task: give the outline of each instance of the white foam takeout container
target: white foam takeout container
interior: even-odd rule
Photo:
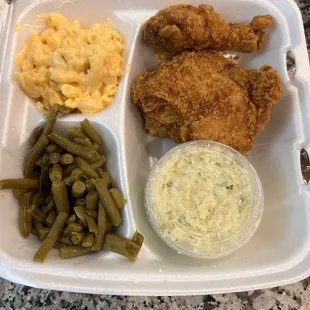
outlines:
[[[0,23],[1,36],[0,41],[0,178],[22,177],[22,163],[29,148],[29,137],[31,132],[42,120],[42,116],[35,108],[32,100],[25,96],[14,77],[15,66],[14,57],[21,49],[32,30],[23,26],[19,32],[14,32],[15,23],[35,24],[37,14],[59,11],[69,18],[79,20],[83,26],[105,22],[107,18],[111,18],[116,29],[124,36],[127,48],[125,62],[130,68],[123,78],[116,100],[110,108],[89,118],[104,137],[109,157],[108,167],[116,180],[117,186],[123,190],[128,202],[123,214],[124,222],[118,231],[124,236],[130,238],[137,229],[145,236],[145,242],[138,261],[134,264],[112,253],[101,253],[62,261],[55,250],[43,264],[33,263],[32,258],[40,242],[33,236],[24,240],[17,229],[17,202],[9,191],[2,191],[0,202],[0,276],[9,280],[35,287],[79,292],[138,295],[180,295],[218,293],[258,289],[280,285],[300,280],[310,275],[310,185],[304,185],[300,169],[299,154],[302,147],[310,150],[310,74],[301,15],[293,0],[205,0],[227,19],[236,22],[250,22],[254,15],[272,14],[276,21],[269,33],[268,40],[259,52],[242,55],[241,66],[258,68],[264,64],[270,64],[278,70],[284,85],[285,95],[273,111],[271,120],[263,132],[258,135],[254,146],[248,157],[261,179],[265,196],[265,211],[259,228],[249,243],[232,256],[214,261],[198,260],[179,255],[164,244],[151,228],[144,211],[143,200],[144,187],[152,166],[173,144],[170,140],[150,137],[144,132],[141,117],[136,107],[130,100],[130,86],[142,71],[155,68],[157,63],[151,48],[142,42],[141,27],[144,21],[158,10],[180,1],[122,0],[82,0],[56,8],[52,0],[16,0],[9,6],[1,0],[2,13]],[[286,67],[286,54],[290,50],[296,58],[297,71],[293,80],[289,79]],[[71,115],[58,122],[58,129],[70,127],[82,120],[84,115]],[[197,5],[203,2],[194,0],[191,4]]]

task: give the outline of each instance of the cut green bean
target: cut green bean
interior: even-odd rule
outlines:
[[[119,211],[116,206],[114,201],[111,196],[103,180],[99,179],[96,179],[93,181],[100,198],[102,202],[109,219],[113,226],[119,226],[122,222],[122,220]]]
[[[62,179],[62,167],[58,164],[54,164],[49,170],[49,177],[52,182],[61,181]]]
[[[59,153],[52,152],[54,153],[49,154],[49,163],[51,164],[55,164],[59,163],[61,156]]]
[[[103,141],[101,137],[94,128],[91,124],[88,119],[84,119],[81,123],[81,125],[84,131],[90,139],[91,140],[95,143],[102,147],[103,143]]]
[[[97,169],[100,168],[106,164],[107,160],[107,158],[103,155],[101,155],[99,160],[95,162],[90,164],[90,165],[93,169]]]
[[[93,149],[99,153],[100,155],[102,153],[102,149],[101,148],[97,143],[93,143],[92,145]]]
[[[71,240],[74,245],[81,245],[85,237],[86,233],[83,231],[81,232],[72,232],[71,236]]]
[[[84,173],[82,169],[78,168],[75,168],[71,173],[71,175],[75,175],[79,177],[77,178],[81,178],[83,174]]]
[[[122,209],[125,205],[126,204],[126,200],[124,199],[123,195],[118,189],[114,188],[110,189],[109,191],[118,209]]]
[[[103,171],[103,169],[99,168],[97,169],[96,169],[99,173],[100,179],[103,179],[107,185],[108,188],[111,188],[113,183],[113,180],[110,172]]]
[[[73,163],[74,164],[71,164],[65,167],[63,171],[63,176],[64,178],[69,176],[70,174],[71,176],[72,171],[78,167]]]
[[[39,230],[38,232],[39,238],[42,242],[45,238],[46,239],[47,236],[51,228],[49,227],[44,227],[40,229]]]
[[[64,212],[60,212],[57,216],[52,227],[51,228],[47,236],[44,240],[40,247],[37,251],[33,259],[34,261],[43,263],[50,250],[51,250],[57,241],[61,233],[68,218],[68,213]]]
[[[86,197],[86,209],[91,210],[96,210],[98,205],[98,194],[96,190],[89,192]]]
[[[21,198],[28,192],[30,191],[27,189],[14,189],[13,191],[13,195],[16,199],[20,199]],[[1,180],[0,182],[1,184]]]
[[[67,115],[74,112],[74,109],[68,107],[62,106],[60,106],[59,113],[59,114],[65,116],[63,115]]]
[[[85,213],[86,211],[84,207],[85,206],[75,206],[74,209],[76,215],[82,222],[84,227],[87,227],[87,222],[85,217]]]
[[[66,223],[67,225],[71,223],[75,223],[77,220],[77,218],[75,214],[72,214],[69,218]]]
[[[52,227],[53,224],[57,216],[57,214],[56,210],[52,210],[46,218],[45,222],[48,227]]]
[[[81,198],[84,194],[86,190],[86,186],[85,185],[82,181],[78,180],[79,181],[74,182],[72,186],[71,193],[72,197],[75,199]]]
[[[68,246],[72,245],[72,243],[70,237],[71,236],[59,236],[59,238],[58,238],[57,242]]]
[[[82,246],[88,248],[92,247],[94,242],[95,237],[94,233],[88,232],[87,232],[85,237],[82,242]]]
[[[19,228],[21,235],[25,238],[27,238],[31,232],[32,228],[32,218],[33,217],[29,216],[28,209],[30,207],[32,196],[31,198],[31,193],[26,193],[22,198],[20,203],[19,210]]]
[[[36,179],[4,179],[0,181],[0,189],[28,189],[37,190],[39,187],[39,181]]]
[[[65,228],[63,232],[63,236],[71,236],[71,233],[74,232],[81,232],[83,229],[83,225],[82,225],[78,223],[72,223],[68,224],[66,228]]]
[[[43,131],[43,128],[40,126],[36,127],[33,131],[33,134],[34,144],[38,141]]]
[[[66,247],[68,245],[62,244],[57,242],[56,244],[55,242],[54,248],[58,249],[59,250],[62,248]]]
[[[98,215],[98,212],[95,210],[86,210],[86,213],[93,217],[95,219],[97,219]]]
[[[50,194],[50,190],[49,173],[49,160],[48,155],[44,154],[42,157],[42,163],[40,175],[39,194],[39,204],[42,205],[44,204],[46,199]]]
[[[83,132],[73,128],[67,130],[68,134],[74,138],[82,138],[84,139],[88,137],[83,133]]]
[[[63,179],[64,184],[67,185],[71,185],[75,182],[79,180],[79,179],[78,175],[71,175]]]
[[[78,245],[74,245],[72,246],[68,246],[60,249],[59,254],[60,252],[60,258],[65,259],[73,258],[76,257],[88,254],[94,252],[92,249],[93,248],[86,248],[82,246]]]
[[[95,170],[83,159],[79,157],[76,157],[74,160],[74,162],[84,173],[88,178],[99,178],[99,176]]]
[[[108,226],[108,221],[109,223],[108,217],[101,201],[99,201],[98,204],[98,215],[97,222],[98,232],[96,236],[95,237],[94,243],[92,247],[93,250],[101,250],[103,246],[104,239],[107,232]]]
[[[49,135],[52,131],[56,122],[57,115],[59,111],[60,106],[58,104],[54,104],[52,108],[49,113],[48,113],[46,117],[47,121],[46,125],[45,126],[41,135],[40,139],[42,139],[42,137]]]
[[[95,219],[91,216],[89,214],[85,213],[85,215],[84,215],[87,222],[87,226],[88,226],[90,232],[93,232],[96,236],[98,233],[98,229]]]
[[[59,145],[55,144],[49,144],[46,148],[46,150],[45,150],[47,154],[56,153],[62,153],[63,151],[63,147],[62,149]]]
[[[80,145],[76,143],[56,132],[53,132],[48,136],[49,140],[57,144],[65,149],[70,153],[76,156],[78,156],[82,158],[91,163],[97,161],[100,157],[98,153],[93,149],[89,147]]]
[[[88,138],[75,138],[72,140],[77,143],[85,146],[92,147],[92,143],[90,139]]]
[[[138,232],[135,232],[134,236],[132,240],[135,243],[141,248],[143,244],[144,240],[144,239],[143,235]]]
[[[95,190],[95,186],[94,185],[90,179],[87,179],[85,183],[87,192],[89,193],[94,190]]]
[[[47,197],[45,201],[46,205],[47,204],[51,201],[53,200],[53,195],[51,195]]]
[[[54,198],[45,206],[43,206],[41,210],[46,214],[49,214],[56,206]]]
[[[29,213],[31,214],[32,218],[36,220],[41,223],[44,223],[47,217],[47,215],[45,213],[38,209],[38,208],[34,203],[33,206],[32,204],[28,210]]]
[[[32,223],[34,229],[39,233],[40,229],[44,228],[43,227],[43,225],[39,222],[35,220],[33,220]]]
[[[133,262],[137,259],[139,252],[141,248],[139,245],[134,242],[130,240],[128,240],[116,234],[112,234],[110,233],[106,235],[106,236],[103,247],[104,250],[107,251],[113,252],[126,257],[131,261]]]
[[[67,165],[72,164],[74,159],[72,155],[67,153],[63,154],[60,157],[60,163],[63,165]]]
[[[75,206],[85,206],[86,204],[86,200],[84,198],[81,198],[77,199],[74,203]]]
[[[56,206],[58,214],[62,212],[65,212],[69,214],[70,208],[66,186],[62,181],[57,181],[52,183],[52,189]]]

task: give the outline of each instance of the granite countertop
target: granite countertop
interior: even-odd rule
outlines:
[[[57,310],[55,309],[80,310],[104,309],[119,310],[162,309],[181,309],[204,310],[306,310],[310,310],[310,277],[300,282],[291,285],[270,289],[239,293],[199,296],[173,297],[136,297],[118,296],[96,295],[53,291],[32,288],[12,283],[6,280],[0,279],[0,309],[11,309],[18,310],[35,309]],[[310,53],[310,0],[295,0],[298,4],[302,12],[303,16],[308,48]]]

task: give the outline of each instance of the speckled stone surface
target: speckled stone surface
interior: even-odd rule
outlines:
[[[0,309],[11,310],[24,310],[28,309],[59,310],[63,309],[72,310],[100,310],[98,309],[125,310],[156,309],[160,310],[169,309],[216,310],[310,310],[310,279],[306,279],[300,282],[291,285],[270,289],[231,294],[226,294],[199,296],[173,297],[137,297],[115,296],[82,294],[36,289],[16,284],[0,279]],[[296,0],[302,12],[303,16],[309,54],[310,56],[310,0]]]

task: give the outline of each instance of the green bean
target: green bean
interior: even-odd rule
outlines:
[[[67,177],[71,174],[73,170],[77,168],[77,167],[74,163],[72,164],[71,164],[65,167],[63,171],[63,177]]]
[[[52,152],[54,153],[50,153],[49,156],[49,160],[50,164],[56,164],[60,161],[61,155],[58,153]]]
[[[53,200],[53,195],[51,195],[47,197],[45,201],[46,204],[47,202],[47,204],[51,201]]]
[[[58,241],[57,239],[58,243],[60,243],[68,246],[72,245],[72,243],[70,239],[70,236],[59,236]]]
[[[31,234],[39,236],[38,235],[38,231],[34,228],[32,226]]]
[[[94,233],[88,232],[87,232],[85,237],[82,243],[82,246],[88,248],[92,247],[93,245],[95,236]]]
[[[112,186],[113,180],[110,172],[103,171],[103,169],[97,168],[99,169],[95,169],[99,172],[100,179],[103,179],[107,185],[108,188],[111,188]]]
[[[33,135],[34,141],[35,142],[34,144],[37,142],[41,135],[43,131],[43,128],[40,126],[36,127],[33,131]]]
[[[64,184],[67,185],[71,185],[75,182],[79,180],[79,179],[78,175],[71,175],[63,179]]]
[[[20,199],[21,198],[28,192],[30,191],[27,189],[14,189],[13,191],[13,195],[16,199]],[[0,182],[1,184],[1,180]]]
[[[143,235],[136,231],[132,240],[135,243],[141,248],[143,244],[144,240],[144,239]]]
[[[98,205],[98,194],[96,190],[89,192],[86,197],[86,209],[91,210],[96,210]]]
[[[74,209],[76,215],[82,222],[84,227],[87,227],[87,222],[85,218],[85,213],[86,211],[84,207],[82,206],[75,206]]]
[[[79,157],[77,157],[74,159],[74,163],[82,170],[83,170],[84,174],[89,178],[98,178],[99,176],[93,168],[83,159]]]
[[[88,137],[84,134],[84,133],[73,128],[67,130],[68,134],[72,136],[74,138],[82,138],[84,139]]]
[[[49,170],[49,175],[50,179],[52,182],[61,181],[62,179],[62,167],[58,164],[54,164]]]
[[[72,139],[77,143],[85,146],[92,147],[92,144],[89,138],[76,138]]]
[[[82,181],[78,180],[79,181],[74,182],[71,189],[71,194],[74,199],[81,198],[84,194],[86,190],[86,186],[85,185]]]
[[[91,216],[89,214],[85,213],[85,215],[84,215],[87,222],[87,226],[88,226],[90,232],[93,232],[96,236],[98,233],[98,229],[95,219]]]
[[[93,162],[97,161],[100,157],[98,153],[96,151],[89,147],[80,145],[76,143],[56,132],[53,132],[48,136],[49,140],[57,144],[65,149],[70,153],[76,156],[78,156],[86,160],[86,161]]]
[[[126,200],[124,199],[123,195],[118,189],[114,188],[110,189],[109,191],[118,209],[122,209],[125,205],[126,204]]]
[[[133,262],[137,259],[139,252],[141,248],[139,245],[134,242],[130,240],[128,240],[116,234],[112,234],[110,233],[106,235],[106,236],[103,247],[104,250],[107,251],[113,252],[126,257],[131,261]]]
[[[62,148],[56,144],[49,144],[46,148],[46,153],[50,154],[53,153],[61,153],[63,152],[63,148]]]
[[[42,163],[40,175],[39,194],[40,198],[39,199],[39,203],[40,205],[44,204],[44,203],[46,199],[50,194],[50,190],[49,173],[49,160],[48,155],[44,154],[42,158]]]
[[[37,251],[33,259],[34,261],[43,263],[45,259],[49,252],[53,247],[57,241],[59,237],[68,218],[68,213],[64,212],[60,212],[57,216],[47,236],[44,240],[40,247]]]
[[[75,206],[85,206],[86,204],[86,200],[84,198],[81,198],[77,199],[74,203]]]
[[[63,232],[63,236],[71,236],[71,233],[74,232],[81,232],[83,229],[83,225],[76,223],[71,223],[69,224],[68,224],[66,228],[65,228]]]
[[[72,164],[74,159],[72,155],[67,153],[63,154],[60,157],[60,163],[63,165],[67,165]]]
[[[99,134],[97,132],[91,124],[88,119],[84,119],[81,123],[81,125],[84,131],[90,139],[91,140],[96,143],[100,146],[102,147],[103,143],[103,141]]]
[[[92,247],[93,250],[101,250],[103,246],[104,239],[107,232],[108,226],[108,221],[109,223],[108,217],[101,201],[99,201],[98,206],[98,216],[97,220],[98,232],[96,236],[95,237],[94,243]]]
[[[52,108],[46,117],[47,118],[47,122],[41,135],[40,139],[42,139],[42,137],[49,135],[52,131],[54,127],[56,121],[57,115],[59,111],[60,106],[58,104],[54,104]]]
[[[62,106],[61,105],[59,111],[60,115],[67,115],[71,113],[73,113],[74,109],[68,107]]]
[[[102,168],[100,167],[104,166],[107,161],[107,158],[103,155],[101,155],[99,160],[98,161],[91,164],[90,165],[93,169]]]
[[[86,210],[86,213],[93,217],[95,219],[97,219],[98,215],[98,212],[95,210]]]
[[[27,193],[22,197],[21,202],[19,208],[19,228],[21,235],[25,238],[27,238],[29,235],[31,231],[32,227],[32,219],[30,215],[29,217],[28,209],[31,203],[31,198],[32,200],[31,193]]]
[[[39,229],[38,233],[39,235],[39,239],[43,241],[45,239],[46,239],[47,236],[51,228],[49,227],[44,227],[40,229]]]
[[[26,178],[30,178],[31,177],[36,163],[39,158],[49,143],[49,141],[46,136],[41,136],[41,137],[38,141],[34,146],[30,152],[27,157],[24,174]]]
[[[68,198],[67,190],[65,184],[61,181],[57,181],[52,183],[52,189],[56,206],[58,214],[62,212],[64,212],[69,213],[70,210],[70,206]]]
[[[29,209],[28,210],[28,211],[31,215],[33,218],[34,219],[41,223],[45,222],[45,221],[47,217],[47,216],[44,212],[40,211],[36,205],[34,204],[32,205],[31,205]]]
[[[40,229],[44,228],[43,227],[43,225],[39,222],[36,220],[34,220],[32,221],[33,227],[39,234]]]
[[[86,248],[82,246],[78,245],[74,245],[72,246],[68,246],[60,249],[60,258],[65,259],[72,258],[88,254],[92,252],[95,252],[90,248]]]
[[[36,166],[40,168],[42,167],[42,157],[41,157],[36,161],[35,166]]]
[[[59,242],[55,243],[54,248],[58,249],[59,251],[62,247],[63,248],[67,246],[65,244],[57,243]]]
[[[93,181],[100,198],[102,202],[106,212],[113,226],[118,226],[122,223],[122,219],[113,199],[112,198],[106,186],[103,181],[104,180],[98,179],[96,179]]]
[[[41,210],[46,214],[49,214],[55,207],[56,206],[54,198],[47,204],[49,205],[43,206]]]
[[[53,224],[57,216],[57,214],[56,210],[52,210],[46,218],[45,222],[48,227],[51,227]]]
[[[75,175],[79,178],[81,178],[83,174],[84,173],[82,169],[78,168],[75,168],[71,173],[71,175]]]
[[[36,179],[5,179],[0,181],[0,189],[28,189],[37,190],[39,187],[39,181]]]
[[[92,181],[88,179],[85,183],[87,192],[89,193],[94,190],[95,190],[95,186],[93,185]]]
[[[77,218],[75,214],[72,214],[69,218],[66,223],[67,225],[71,223],[75,223],[77,220]]]
[[[71,240],[74,245],[81,245],[86,234],[83,230],[82,232],[72,232],[71,236]]]
[[[93,149],[99,153],[103,152],[102,151],[101,147],[96,143],[92,143],[92,145]]]

